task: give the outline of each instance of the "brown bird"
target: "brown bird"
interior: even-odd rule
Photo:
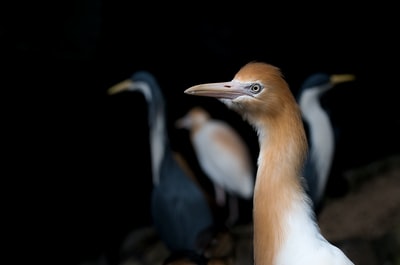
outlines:
[[[304,189],[304,180],[302,172],[308,150],[306,136],[302,121],[300,109],[292,93],[279,68],[263,62],[250,62],[242,67],[230,82],[210,83],[193,86],[185,90],[185,94],[213,97],[219,99],[230,108],[238,112],[257,132],[260,149],[257,163],[258,167],[254,190],[253,206],[254,236],[254,264],[259,265],[350,265],[354,264],[339,248],[328,242],[321,233],[315,218],[310,199]]]

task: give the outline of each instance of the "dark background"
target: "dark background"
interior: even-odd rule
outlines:
[[[331,108],[332,118],[341,136],[337,149],[335,170],[344,171],[399,152],[398,65],[398,26],[395,9],[383,3],[352,5],[348,2],[314,5],[262,2],[218,7],[200,2],[176,5],[133,1],[84,0],[80,1],[55,1],[51,3],[28,1],[9,4],[2,9],[1,44],[3,71],[3,112],[6,165],[11,166],[4,177],[7,191],[11,191],[6,202],[18,220],[18,231],[35,231],[35,236],[20,235],[17,245],[20,255],[39,242],[40,254],[50,255],[73,264],[88,258],[96,257],[102,253],[114,257],[121,241],[130,230],[150,224],[148,204],[151,184],[148,143],[147,108],[142,95],[125,93],[110,97],[105,93],[108,87],[127,78],[136,70],[149,70],[157,77],[167,100],[170,137],[174,148],[185,153],[196,169],[195,160],[185,132],[173,130],[171,123],[196,104],[204,105],[215,117],[227,120],[245,137],[256,160],[258,144],[252,129],[235,114],[227,110],[216,100],[186,96],[183,92],[188,87],[198,83],[230,80],[242,65],[252,60],[266,61],[280,67],[295,94],[307,75],[317,71],[325,71],[329,73],[354,73],[357,77],[356,82],[329,93],[327,103]]]

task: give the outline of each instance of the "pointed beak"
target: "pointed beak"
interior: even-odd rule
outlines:
[[[349,74],[341,74],[337,75],[332,75],[330,79],[332,84],[336,85],[337,84],[352,81],[356,79],[355,75]]]
[[[128,89],[133,89],[134,84],[131,80],[127,79],[113,86],[107,90],[107,92],[110,96],[111,95],[125,91],[130,90]]]
[[[235,81],[230,81],[232,82],[211,83],[196,85],[189,88],[184,91],[184,93],[197,96],[201,96],[212,97],[220,99],[231,99],[231,100],[243,95],[250,95],[247,88],[249,84],[239,82]]]

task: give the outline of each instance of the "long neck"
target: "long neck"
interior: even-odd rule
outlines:
[[[282,246],[287,240],[289,229],[287,226],[290,213],[300,205],[300,207],[309,207],[306,201],[306,196],[302,186],[302,180],[300,176],[307,149],[307,144],[304,130],[300,114],[295,104],[296,107],[287,108],[277,117],[268,118],[257,125],[259,137],[260,151],[258,162],[258,168],[254,194],[254,256],[256,265],[271,264],[275,264],[277,257],[281,251]]]
[[[328,114],[323,110],[319,104],[316,104],[312,110],[307,117],[309,122],[311,147],[310,151],[311,161],[314,161],[318,173],[319,171],[317,184],[318,186],[316,192],[315,199],[318,203],[321,197],[327,182],[331,165],[333,159],[334,151],[334,134],[333,130]]]
[[[160,101],[149,102],[149,106],[150,140],[151,155],[151,159],[153,178],[153,184],[158,185],[160,181],[160,169],[162,161],[164,156],[164,152],[168,151],[168,139],[166,125],[163,101],[159,100]]]

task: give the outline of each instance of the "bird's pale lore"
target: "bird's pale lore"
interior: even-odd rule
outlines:
[[[279,68],[263,62],[250,62],[239,70],[231,81],[196,85],[185,90],[186,94],[211,97],[219,99],[230,108],[236,111],[248,122],[253,126],[258,135],[260,150],[257,163],[257,172],[254,190],[253,216],[254,226],[254,264],[259,265],[353,265],[352,261],[338,248],[327,241],[321,233],[314,216],[310,201],[303,187],[302,172],[308,148],[300,110],[292,93]]]

